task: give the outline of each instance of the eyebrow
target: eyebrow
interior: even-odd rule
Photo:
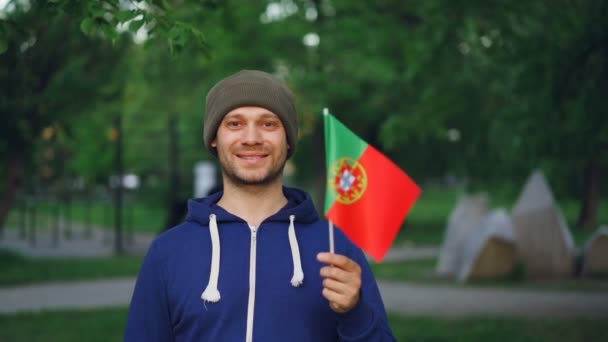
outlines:
[[[271,112],[265,112],[261,114],[261,118],[264,119],[272,118],[275,119],[279,119],[280,121],[280,117],[277,115]],[[241,113],[237,112],[233,112],[233,113],[228,114],[223,118],[226,119],[233,118],[237,118],[244,117],[245,115]]]

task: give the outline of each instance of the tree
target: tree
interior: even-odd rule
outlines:
[[[4,123],[0,129],[0,135],[3,140],[0,156],[7,167],[0,206],[0,226],[4,220],[25,180],[27,167],[33,161],[34,151],[44,129],[48,127],[47,134],[69,133],[74,116],[92,113],[96,105],[113,100],[121,90],[120,78],[114,73],[119,65],[117,61],[121,51],[111,46],[110,42],[99,38],[88,38],[80,34],[79,23],[74,16],[81,8],[72,7],[69,11],[56,11],[54,7],[39,2],[25,3],[15,2],[14,7],[2,23],[6,40],[6,50],[0,56],[0,77],[3,87],[0,110]]]
[[[28,2],[13,0],[0,9],[0,58],[2,62],[0,77],[3,85],[1,112],[7,123],[0,131],[3,140],[0,144],[0,156],[8,167],[3,173],[4,189],[0,204],[0,227],[25,180],[27,170],[35,170],[33,152],[39,144],[41,131],[47,132],[47,139],[62,135],[60,140],[67,143],[82,142],[83,151],[95,151],[108,142],[106,138],[94,139],[95,133],[107,134],[101,130],[94,131],[94,124],[109,127],[112,117],[123,110],[123,92],[125,88],[126,62],[124,56],[132,45],[131,35],[142,34],[150,40],[156,37],[168,43],[168,51],[177,52],[189,45],[206,53],[207,48],[201,32],[192,25],[173,16],[181,2],[159,1],[123,1],[115,0],[93,1],[57,0]],[[109,163],[102,158],[92,158],[84,153],[76,154],[68,166],[82,175],[97,178],[107,175]],[[204,9],[214,7],[214,1],[190,1],[189,5]],[[86,116],[93,116],[92,120],[82,120]],[[82,135],[87,131],[92,132],[93,136]]]
[[[315,95],[358,133],[394,158],[417,179],[443,176],[450,173],[465,177],[475,184],[510,183],[515,187],[521,184],[532,168],[541,167],[548,173],[558,195],[581,198],[581,219],[579,225],[594,227],[599,197],[599,169],[608,162],[605,151],[607,146],[608,116],[601,102],[606,91],[608,57],[606,47],[608,15],[606,2],[590,0],[577,2],[563,1],[558,5],[539,2],[525,5],[500,2],[472,1],[407,3],[388,1],[365,5],[335,1],[320,25],[320,68],[305,72],[309,79],[322,79]],[[584,183],[586,191],[580,192],[578,185]]]

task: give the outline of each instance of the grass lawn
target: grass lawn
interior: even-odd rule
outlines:
[[[418,245],[438,245],[442,243],[447,218],[454,206],[458,198],[458,193],[455,191],[447,190],[425,189],[419,199],[410,211],[403,227],[400,231],[394,244],[398,244],[406,242]]]
[[[125,256],[94,258],[32,258],[24,257],[13,252],[0,249],[0,287],[32,283],[59,281],[89,280],[106,278],[136,276],[139,270],[143,257]],[[376,278],[390,280],[442,285],[519,288],[539,290],[592,291],[608,291],[608,278],[580,279],[538,282],[525,281],[514,277],[489,281],[471,281],[464,284],[459,284],[452,281],[435,277],[434,270],[437,262],[435,258],[394,262],[388,262],[377,264],[372,262],[370,265]]]
[[[39,226],[44,227],[52,227],[59,216],[67,219],[69,217],[72,224],[86,226],[91,225],[96,227],[112,229],[115,221],[113,204],[109,202],[94,201],[90,202],[72,202],[69,207],[60,202],[40,201],[35,203],[35,209],[36,220]],[[160,207],[151,206],[144,203],[128,202],[124,204],[123,213],[123,226],[127,229],[132,229],[137,232],[158,233],[164,228],[166,216],[164,208]],[[33,212],[34,205],[26,206],[22,204],[11,211],[7,220],[6,226],[15,227],[19,227],[24,221],[24,215],[31,217]]]
[[[127,314],[127,308],[112,308],[87,311],[63,311],[32,313],[24,313],[12,315],[0,315],[0,341],[57,342],[80,341],[97,342],[122,341]]]
[[[377,279],[411,282],[425,284],[467,287],[485,287],[534,290],[543,291],[565,291],[608,292],[608,277],[604,276],[599,276],[591,278],[554,279],[550,280],[527,280],[521,275],[516,274],[502,279],[484,280],[471,280],[465,283],[458,283],[450,279],[446,279],[438,278],[435,274],[435,269],[437,261],[434,257],[426,259],[412,260],[393,262],[386,262],[379,264],[371,262],[370,265],[372,271]]]
[[[545,320],[534,320],[485,317],[461,319],[445,319],[426,317],[402,317],[391,314],[389,321],[398,341],[524,341],[606,341],[608,337],[608,332],[605,328],[608,320]]]
[[[398,341],[558,341],[608,341],[607,320],[534,320],[495,318],[491,317],[458,319],[445,319],[426,317],[407,317],[389,314],[389,322]],[[122,341],[127,314],[127,308],[111,308],[91,311],[66,311],[31,313],[12,315],[0,315],[0,341],[62,342],[77,341]]]
[[[4,250],[0,250],[0,286],[6,286],[31,283],[53,281],[65,281],[91,279],[98,279],[111,277],[130,276],[136,276],[138,272],[143,259],[142,257],[128,256],[122,256],[98,258],[88,258],[84,259],[78,258],[29,258],[21,256],[15,253]]]
[[[435,267],[437,262],[435,258],[430,258],[426,259],[410,260],[403,261],[376,263],[370,261],[370,266],[375,277],[379,279],[410,281],[429,281],[434,274]]]

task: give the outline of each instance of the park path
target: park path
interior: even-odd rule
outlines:
[[[380,280],[379,285],[387,310],[394,313],[409,315],[428,315],[436,317],[459,317],[493,315],[504,317],[550,318],[608,318],[608,293],[588,293],[556,291],[548,292],[525,290],[439,286],[385,281]],[[74,309],[87,309],[117,306],[128,306],[135,282],[135,278],[117,278],[96,281],[64,282],[0,288],[0,314],[7,314],[45,310]]]
[[[534,318],[569,318],[580,317],[608,319],[608,292],[594,292],[590,293],[566,291],[547,291],[516,289],[440,286],[427,285],[398,282],[379,281],[379,285],[387,310],[395,313],[447,317],[485,316],[486,315]]]
[[[567,291],[552,291],[435,285],[379,280],[379,287],[388,311],[409,315],[427,315],[447,317],[458,317],[492,315],[535,318],[598,317],[608,318],[608,292],[597,292],[590,293]],[[136,278],[116,278],[90,281],[45,283],[12,287],[0,287],[0,314],[46,310],[73,309],[88,309],[115,306],[125,306],[129,304]],[[78,232],[73,239],[61,239],[58,246],[52,243],[48,232],[39,232],[35,247],[26,239],[20,238],[16,229],[7,229],[0,243],[0,248],[8,248],[30,256],[61,257],[71,256],[96,257],[113,254],[113,237],[105,231],[94,229],[90,238],[83,238]],[[385,259],[387,261],[427,258],[436,256],[438,251],[437,247],[419,247],[406,246],[391,250]],[[134,254],[144,254],[153,235],[135,235],[129,251]]]

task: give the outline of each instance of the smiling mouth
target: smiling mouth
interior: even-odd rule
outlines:
[[[237,154],[237,157],[240,159],[251,161],[259,160],[264,158],[268,156],[268,154],[255,154],[251,155],[247,154]]]

